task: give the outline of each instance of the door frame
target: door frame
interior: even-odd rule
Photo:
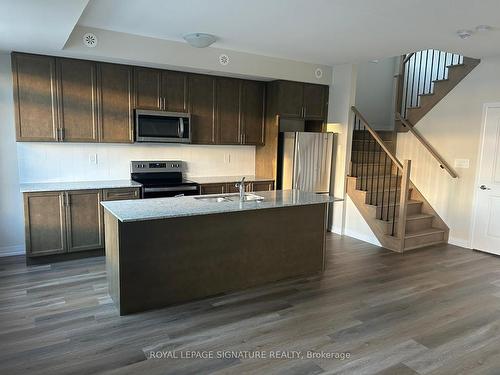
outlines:
[[[482,161],[482,153],[485,139],[485,135],[486,121],[488,109],[493,108],[500,108],[500,102],[490,102],[488,103],[484,103],[482,112],[481,125],[478,150],[476,160],[476,168],[474,182],[474,186],[472,218],[470,226],[470,239],[468,245],[469,249],[478,250],[474,248],[475,240],[475,235],[477,215],[478,196],[479,192],[477,189],[480,181],[480,169]]]

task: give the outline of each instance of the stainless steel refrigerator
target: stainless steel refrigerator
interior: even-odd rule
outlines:
[[[280,132],[278,146],[278,160],[277,189],[296,189],[334,196],[334,185],[336,145],[336,133],[298,132]],[[333,203],[329,203],[327,228],[330,230],[332,226],[333,214]]]
[[[281,132],[279,136],[278,153],[278,165],[277,188],[285,190],[288,189],[297,189],[306,191],[333,195],[333,165],[334,133],[298,132]]]

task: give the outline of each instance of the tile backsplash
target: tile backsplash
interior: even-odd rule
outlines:
[[[117,179],[128,179],[130,175],[129,165],[131,160],[180,160],[185,161],[186,168],[185,172],[187,176],[216,176],[253,175],[255,171],[255,146],[215,146],[171,144],[166,145],[148,144],[133,144],[129,145],[111,144],[17,143],[17,152],[19,167],[19,178],[21,183],[28,182],[57,181],[79,181]]]

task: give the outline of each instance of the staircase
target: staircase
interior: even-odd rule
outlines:
[[[466,57],[460,55],[434,50],[425,50],[406,55],[401,57],[400,71],[396,78],[398,78],[398,103],[396,103],[396,107],[403,118],[414,126],[421,119],[461,81],[480,63],[480,60]],[[399,120],[396,120],[396,129],[399,131],[408,131],[408,127],[404,126]]]
[[[354,114],[354,131],[353,135],[350,172],[347,178],[347,193],[383,247],[400,252],[445,242],[448,240],[449,229],[444,222],[425,199],[415,186],[410,181],[411,162],[407,160],[402,164],[394,154],[394,146],[393,132],[375,132],[356,108],[352,107]]]

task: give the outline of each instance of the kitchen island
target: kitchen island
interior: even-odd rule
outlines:
[[[259,285],[272,281],[320,272],[324,269],[327,210],[331,197],[294,190],[259,192],[258,196],[247,193],[243,202],[238,194],[203,196],[192,196],[109,202],[102,202],[105,213],[105,233],[106,265],[110,294],[121,315],[172,305],[218,294]]]

